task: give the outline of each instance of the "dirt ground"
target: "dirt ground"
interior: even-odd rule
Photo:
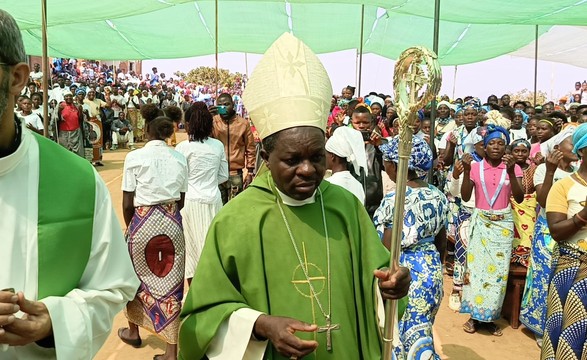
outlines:
[[[468,319],[467,315],[455,313],[448,308],[448,295],[450,291],[450,280],[445,275],[445,295],[434,325],[434,338],[436,350],[442,359],[455,360],[534,360],[540,358],[540,351],[535,342],[532,333],[522,326],[518,329],[512,329],[506,321],[502,319],[497,323],[503,328],[503,336],[495,337],[482,330],[475,334],[464,333],[462,326]],[[121,312],[115,318],[113,330],[105,344],[96,357],[97,360],[105,360],[152,359],[154,355],[164,353],[165,343],[156,336],[141,329],[143,344],[141,348],[135,349],[121,342],[117,336],[117,329],[128,325],[124,316]],[[106,183],[112,196],[114,206],[120,221],[123,225],[121,209],[122,199],[121,185],[123,162],[128,150],[120,149],[116,151],[105,151],[104,156],[104,167],[98,168],[100,174]],[[185,133],[178,133],[178,142],[186,138]]]

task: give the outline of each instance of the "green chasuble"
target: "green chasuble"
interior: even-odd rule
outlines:
[[[61,146],[41,136],[35,135],[33,141],[37,141],[39,149],[38,231],[38,300],[51,296],[64,296],[72,290],[78,287],[86,267],[91,251],[94,213],[96,181],[93,168],[88,161],[68,151]]]
[[[188,360],[201,359],[222,322],[236,310],[246,307],[271,315],[289,317],[322,327],[327,323],[316,301],[310,295],[310,290],[278,207],[275,194],[271,191],[272,176],[267,172],[256,178],[249,188],[227,204],[215,218],[209,230],[203,252],[183,309],[180,336],[180,359]],[[340,329],[332,331],[332,352],[326,350],[326,332],[307,333],[297,332],[297,337],[320,342],[317,351],[306,358],[348,360],[367,359],[381,359],[381,340],[376,314],[376,280],[372,271],[388,265],[389,253],[382,244],[368,214],[353,194],[323,180],[320,187],[322,193],[330,242],[332,302],[331,316],[332,324],[338,324]],[[282,205],[305,266],[325,312],[328,313],[327,260],[326,243],[319,195],[318,191],[315,203],[297,207]],[[265,353],[265,359],[285,359],[269,344]]]

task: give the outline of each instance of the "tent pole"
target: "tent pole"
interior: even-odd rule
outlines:
[[[219,0],[215,0],[215,94],[214,98],[217,98],[218,94],[219,82],[219,48],[218,43],[219,45],[218,35],[219,31],[218,20],[218,4]]]
[[[247,78],[248,78],[249,74],[248,67],[248,55],[245,51],[245,70]]]
[[[539,29],[537,24],[535,27],[535,56],[534,61],[535,59],[534,70],[534,106],[538,105],[537,104],[537,86],[538,66],[538,45],[539,47],[538,40]]]
[[[355,84],[358,84],[359,80],[358,78],[359,74],[359,49],[356,49],[355,60]]]
[[[363,50],[364,28],[364,21],[365,5],[363,4],[361,8],[361,26],[360,33],[359,56],[358,74],[357,91],[357,97],[361,96],[362,71],[363,54]]]
[[[457,77],[458,65],[455,65],[454,71],[453,88],[452,97],[453,101],[455,99],[456,91],[456,85]]]
[[[434,142],[436,135],[436,124],[435,124],[437,109],[437,101],[436,96],[432,99],[431,106],[430,122],[431,124],[430,128],[431,130],[431,136],[429,136],[429,144],[433,154],[435,154],[436,150]],[[439,49],[439,28],[440,6],[440,0],[435,0],[434,17],[433,49],[434,53],[438,56]],[[428,171],[428,182],[431,183],[433,179],[433,174],[434,166]]]
[[[44,127],[43,134],[45,137],[49,137],[49,126],[50,118],[48,108],[48,91],[49,87],[48,85],[50,77],[49,70],[48,52],[47,29],[47,0],[41,0],[42,14],[42,65],[43,79],[42,83],[43,93],[43,117]]]

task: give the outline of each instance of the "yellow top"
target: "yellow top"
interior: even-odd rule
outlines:
[[[568,220],[584,208],[587,195],[587,187],[574,180],[570,175],[553,184],[547,199],[546,210],[547,213],[552,212],[568,214],[567,215]],[[575,235],[565,241],[566,243],[578,245],[582,249],[587,250],[587,227],[583,226]]]

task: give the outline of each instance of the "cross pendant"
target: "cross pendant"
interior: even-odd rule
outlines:
[[[329,315],[326,318],[326,325],[324,326],[320,326],[317,331],[320,333],[322,332],[326,332],[327,344],[326,343],[327,349],[327,351],[332,351],[332,344],[331,331],[334,330],[339,330],[340,326],[337,324],[331,324],[331,320]]]

